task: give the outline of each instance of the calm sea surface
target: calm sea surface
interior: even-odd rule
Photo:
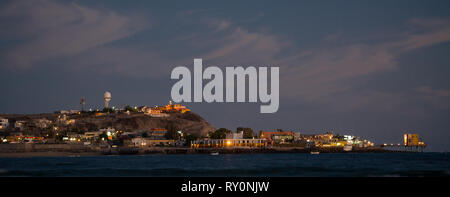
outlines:
[[[215,156],[198,154],[194,155],[141,155],[76,157],[41,157],[19,158],[0,158],[0,176],[125,176],[299,176],[304,177],[343,176],[347,177],[384,176],[450,176],[450,155],[446,153],[400,153],[378,154],[322,154],[318,155],[302,154],[232,154]]]

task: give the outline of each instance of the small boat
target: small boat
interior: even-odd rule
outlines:
[[[211,153],[209,154],[211,155],[219,155],[219,152],[213,152]]]
[[[320,154],[320,152],[316,151],[311,151],[310,154],[314,154],[315,155]]]

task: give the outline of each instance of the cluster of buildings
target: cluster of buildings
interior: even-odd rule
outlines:
[[[298,145],[308,147],[319,147],[323,148],[330,147],[342,147],[348,150],[354,147],[362,148],[373,147],[374,143],[368,140],[364,139],[360,139],[359,137],[351,135],[336,135],[331,132],[327,132],[323,134],[302,134],[297,132],[289,131],[260,131],[259,136],[267,141],[268,145],[284,145],[282,144],[291,145]]]
[[[62,142],[67,143],[83,143],[87,145],[104,141],[121,140],[122,145],[124,140],[126,145],[139,146],[170,145],[181,143],[164,138],[167,132],[166,128],[153,128],[147,131],[141,131],[127,132],[116,130],[112,127],[97,129],[91,129],[94,131],[82,132],[72,132],[69,128],[73,128],[70,126],[75,126],[78,117],[84,113],[88,113],[94,116],[102,116],[111,112],[110,111],[104,112],[97,110],[93,112],[91,108],[88,112],[77,110],[64,110],[56,111],[57,116],[52,115],[44,116],[37,118],[22,117],[9,119],[0,117],[0,143],[58,143]],[[168,105],[162,106],[157,106],[153,107],[145,106],[131,108],[127,107],[123,109],[119,109],[111,108],[114,113],[124,113],[128,114],[135,113],[142,113],[154,117],[168,117],[172,113],[185,113],[191,111],[187,107],[180,104],[174,104],[170,100]],[[106,92],[104,97],[105,101],[105,108],[109,107],[109,103],[111,99],[111,93]],[[82,109],[84,109],[84,98],[81,99]]]
[[[212,139],[208,137],[190,141],[190,144],[186,144],[185,134],[181,131],[177,131],[180,139],[167,139],[168,130],[164,128],[152,128],[147,130],[135,131],[127,131],[117,130],[112,127],[102,128],[87,132],[70,132],[67,128],[76,123],[77,119],[72,118],[84,113],[84,97],[79,104],[82,104],[82,110],[65,110],[57,111],[57,118],[54,117],[49,120],[44,117],[32,119],[30,118],[20,119],[14,118],[10,120],[0,117],[0,143],[60,143],[61,141],[65,143],[81,143],[85,145],[104,143],[108,143],[114,146],[139,147],[162,146],[183,146],[187,145],[194,148],[249,147],[286,146],[292,146],[310,148],[317,147],[322,148],[333,147],[337,148],[341,147],[348,151],[355,147],[361,148],[374,147],[374,142],[351,135],[336,135],[331,132],[327,132],[322,134],[303,134],[298,132],[278,130],[279,131],[260,131],[258,135],[250,139],[244,138],[243,130],[235,133],[228,133],[224,139]],[[111,93],[105,92],[104,96],[105,104],[105,109],[113,109],[102,112],[98,110],[94,111],[88,110],[96,116],[101,116],[112,112],[129,114],[134,113],[142,113],[154,117],[168,117],[172,113],[185,113],[191,111],[187,107],[180,104],[173,104],[171,100],[168,105],[149,107],[150,106],[130,107],[126,107],[122,109],[109,108],[109,103],[111,99]],[[404,147],[424,147],[426,146],[417,134],[404,134]],[[381,144],[382,147],[390,146],[387,144]],[[30,133],[35,133],[35,135],[30,135]]]
[[[49,136],[47,133],[42,136],[28,135],[23,134],[23,132],[11,132],[7,135],[0,135],[0,143],[56,143],[79,144],[90,145],[109,144],[113,146],[139,147],[162,146],[180,146],[184,144],[181,138],[178,140],[170,139],[166,139],[167,129],[163,128],[153,128],[146,130],[128,132],[121,130],[117,130],[112,127],[102,128],[95,131],[91,131],[82,133],[72,132],[60,132],[61,127],[51,127],[55,134],[55,136]],[[179,131],[180,135],[183,136],[183,132]]]
[[[423,139],[419,137],[419,134],[415,134],[407,133],[403,135],[403,143],[393,144],[395,143],[389,143],[391,144],[385,143],[381,144],[381,147],[385,148],[383,149],[400,150],[408,150],[415,151],[423,151],[427,144],[424,143]]]
[[[137,147],[148,146],[169,146],[183,144],[178,141],[169,139],[166,139],[167,129],[163,128],[153,128],[146,130],[127,131],[117,130],[113,127],[101,128],[85,132],[75,132],[67,128],[75,124],[76,119],[70,118],[70,115],[64,114],[59,114],[56,119],[50,120],[45,118],[22,120],[14,120],[10,123],[8,119],[0,117],[0,143],[80,143],[86,145],[106,143],[114,144],[122,146],[133,146]],[[179,134],[183,137],[183,132],[179,130]]]
[[[103,99],[105,103],[103,110],[96,109],[96,110],[89,109],[88,113],[93,113],[97,116],[102,116],[106,113],[114,112],[117,113],[125,113],[130,114],[133,112],[139,112],[154,117],[168,117],[170,112],[179,112],[184,113],[190,111],[187,107],[180,104],[173,104],[172,101],[169,101],[169,104],[164,106],[157,106],[153,107],[147,106],[142,106],[138,107],[136,106],[132,108],[128,106],[121,109],[119,109],[114,106],[110,107],[110,102],[112,98],[112,94],[107,91],[104,94]],[[70,114],[80,114],[84,112],[85,106],[85,99],[86,98],[82,97],[80,103],[81,107],[81,111],[79,110],[62,110],[58,111],[56,113],[69,115]]]
[[[65,114],[57,115],[57,118],[53,120],[50,120],[46,118],[28,119],[20,120],[22,119],[14,119],[11,121],[5,118],[0,118],[1,123],[0,130],[0,134],[1,142],[6,143],[42,143],[46,142],[49,137],[50,133],[55,133],[59,136],[59,130],[64,127],[71,125],[75,123],[75,119],[69,119]]]
[[[132,137],[124,141],[124,145],[127,146],[140,147],[161,146],[178,146],[183,145],[181,138],[177,140],[171,139],[167,139],[166,134],[167,136],[167,129],[163,128],[153,128],[145,132],[140,135],[141,136],[134,134],[130,135],[128,135]],[[180,130],[179,133],[181,135],[183,134]]]
[[[127,107],[120,109],[113,107],[111,109],[112,112],[117,113],[123,113],[127,114],[138,113],[143,113],[152,117],[160,117],[162,118],[171,116],[168,114],[175,112],[185,113],[191,111],[187,107],[180,104],[173,104],[172,101],[169,101],[169,104],[164,106],[156,106],[152,107],[148,106],[131,107]],[[94,113],[96,117],[97,116],[102,116],[108,113],[110,112],[104,112],[100,110],[94,110],[94,112],[91,108],[88,112],[89,113]],[[59,111],[59,113],[64,114],[80,114],[81,112],[77,110],[61,110],[63,111]]]
[[[169,104],[164,106],[158,106],[152,107],[146,106],[142,106],[138,108],[137,109],[138,112],[142,112],[153,117],[168,117],[170,112],[176,112],[185,113],[191,110],[187,108],[187,107],[180,104],[173,104],[172,101],[169,101]]]
[[[189,145],[193,148],[209,148],[232,147],[256,147],[279,146],[297,146],[309,148],[316,147],[326,148],[327,147],[341,147],[346,150],[350,150],[354,147],[364,148],[374,146],[374,142],[350,135],[336,135],[331,132],[320,134],[302,134],[298,132],[278,130],[280,131],[260,131],[259,134],[251,139],[244,139],[242,131],[227,134],[224,139],[212,139],[207,137],[191,141]],[[178,131],[181,139],[166,139],[167,129],[163,128],[153,128],[148,130],[140,131],[126,132],[109,127],[93,131],[82,133],[84,134],[67,132],[61,137],[63,142],[70,143],[83,143],[87,145],[95,143],[111,143],[119,146],[138,147],[161,146],[180,146],[185,145],[184,135],[182,131]],[[61,112],[55,121],[48,120],[44,118],[30,121],[14,121],[14,127],[17,132],[13,133],[7,137],[3,136],[2,141],[14,143],[21,142],[40,142],[45,141],[46,136],[40,137],[28,136],[22,135],[21,130],[33,128],[42,129],[51,126],[52,130],[59,136],[58,130],[65,126],[75,124],[76,119],[71,119],[69,114],[76,113],[80,113],[75,111],[68,111],[67,113]],[[160,107],[151,107],[143,106],[134,108],[136,112],[158,117],[168,116],[169,113],[174,112],[184,113],[190,110],[179,104],[173,104],[170,101],[168,105]],[[9,126],[8,119],[0,118],[0,130]],[[407,136],[410,143],[424,143],[416,140],[415,135]]]
[[[0,118],[0,142],[3,143],[7,143],[9,142],[14,143],[25,142],[42,141],[44,137],[27,136],[22,134],[20,131],[22,131],[26,125],[31,125],[25,121],[17,121],[10,123],[8,119],[1,117]],[[35,127],[44,127],[45,122],[47,121],[41,120],[37,120],[32,123],[34,128]],[[4,130],[12,128],[13,128],[12,132],[9,132],[9,134],[5,136]]]
[[[133,131],[131,132],[127,131],[117,130],[111,127],[103,128],[98,131],[86,132],[84,134],[70,133],[62,139],[68,143],[82,143],[85,145],[108,143],[115,147],[119,146],[132,147],[139,147],[162,146],[175,146],[181,144],[180,141],[175,140],[166,138],[167,129],[163,128],[152,128],[148,130],[138,131]]]
[[[298,146],[308,148],[318,147],[322,148],[333,147],[337,148],[341,147],[348,151],[352,150],[353,147],[365,148],[374,146],[374,143],[367,140],[363,140],[358,137],[350,135],[335,135],[330,132],[323,134],[303,134],[291,131],[260,131],[257,138],[253,137],[252,139],[244,139],[242,130],[241,132],[227,134],[225,139],[210,139],[208,138],[196,140],[191,142],[190,146],[194,148],[235,147],[256,147],[279,146]]]
[[[117,130],[112,127],[102,128],[95,131],[91,131],[82,133],[70,132],[61,132],[60,130],[75,123],[76,119],[71,119],[67,113],[60,113],[55,120],[49,120],[45,118],[25,120],[16,120],[12,122],[5,118],[0,117],[0,142],[5,143],[51,143],[51,136],[45,135],[39,136],[25,135],[21,132],[31,129],[50,129],[57,135],[52,137],[59,137],[65,143],[81,143],[85,145],[108,143],[113,146],[138,147],[141,148],[155,146],[189,146],[192,148],[220,148],[247,147],[251,148],[266,147],[271,147],[275,146],[280,147],[331,148],[342,148],[347,151],[357,148],[361,148],[374,147],[374,142],[351,135],[337,135],[331,132],[327,132],[322,134],[303,134],[298,132],[278,130],[279,131],[259,131],[259,135],[248,139],[244,138],[243,130],[235,133],[227,133],[225,139],[212,139],[208,137],[190,141],[190,144],[186,144],[185,135],[182,131],[177,131],[179,135],[179,139],[167,139],[168,130],[165,128],[152,128],[147,130],[133,131],[127,131]],[[180,105],[169,103],[169,105],[151,108],[147,107],[142,107],[136,108],[137,112],[152,114],[164,114],[172,112],[178,112],[185,113],[188,109]],[[424,147],[426,146],[418,134],[404,134],[404,144],[396,146],[413,147]],[[11,130],[8,135],[1,135],[7,127]],[[381,147],[389,147],[389,144],[382,144]]]
[[[48,120],[45,118],[37,119],[33,119],[29,121],[23,120],[16,120],[12,122],[9,122],[9,120],[5,118],[0,117],[0,131],[2,130],[6,130],[8,129],[14,131],[22,131],[26,128],[29,129],[35,129],[33,128],[41,129],[46,128],[48,125],[52,123],[52,121]]]

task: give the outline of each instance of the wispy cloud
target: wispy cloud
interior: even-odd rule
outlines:
[[[281,76],[281,98],[313,104],[326,104],[340,110],[358,110],[370,108],[373,110],[386,112],[401,108],[407,113],[423,116],[423,109],[405,106],[408,102],[423,101],[428,102],[431,98],[426,99],[407,89],[397,92],[384,92],[380,90],[361,89],[365,81],[385,72],[393,71],[399,68],[398,57],[413,50],[450,41],[450,24],[447,20],[439,19],[414,19],[405,23],[403,28],[376,42],[369,42],[357,41],[361,38],[350,39],[349,44],[343,45],[334,44],[339,42],[344,33],[340,32],[329,35],[318,41],[316,46],[312,48],[302,48],[298,49],[290,42],[288,38],[266,32],[251,32],[244,27],[228,21],[215,20],[214,23],[208,23],[211,28],[220,31],[215,34],[217,41],[208,45],[216,46],[201,56],[207,60],[218,62],[222,65],[265,65],[280,66]],[[445,96],[448,92],[444,90],[432,90],[421,88],[422,93],[428,92],[429,94]],[[443,110],[448,102],[438,98],[440,104],[439,108]],[[295,50],[294,55],[287,55],[282,52]],[[190,37],[195,40],[199,38]]]
[[[14,68],[26,68],[35,65],[40,62],[54,58],[75,56],[92,48],[104,45],[127,37],[145,28],[147,24],[138,18],[133,18],[129,16],[122,16],[112,11],[108,10],[93,9],[80,5],[75,2],[65,4],[48,0],[40,0],[36,1],[15,1],[3,8],[0,12],[0,20],[8,22],[1,23],[2,35],[14,39],[20,35],[19,43],[0,56],[6,63],[2,65]]]
[[[407,34],[407,38],[399,43],[404,49],[409,50],[425,47],[433,45],[450,41],[450,20],[444,19],[430,19],[416,18],[409,21],[411,29]]]
[[[311,48],[304,48],[294,45],[291,38],[266,31],[251,30],[241,23],[219,18],[205,18],[196,14],[207,12],[207,10],[186,11],[175,17],[188,18],[203,31],[187,31],[166,40],[174,40],[192,53],[172,55],[155,47],[138,45],[114,46],[113,42],[130,37],[149,26],[148,22],[138,17],[121,15],[111,10],[89,8],[74,2],[65,4],[48,0],[39,1],[14,1],[0,11],[1,28],[8,30],[0,32],[1,36],[20,41],[9,50],[0,54],[5,66],[16,68],[27,68],[44,61],[62,57],[68,59],[65,64],[71,69],[88,69],[99,70],[103,73],[108,74],[157,77],[164,73],[169,73],[172,66],[191,64],[192,54],[218,66],[240,65],[245,66],[265,65],[281,67],[281,96],[286,99],[313,102],[329,102],[332,96],[340,93],[351,92],[358,96],[353,90],[361,86],[360,81],[398,68],[397,57],[412,50],[450,41],[450,21],[446,19],[415,19],[408,21],[402,29],[396,31],[397,35],[389,36],[376,42],[367,43],[350,38],[345,38],[349,44],[343,45],[337,44],[346,32],[335,32],[317,41],[317,45]],[[383,95],[380,93],[368,93],[364,95]]]
[[[450,97],[450,90],[440,89],[434,89],[428,86],[420,86],[416,88],[417,92],[418,92],[425,95],[435,97]]]
[[[450,101],[449,103],[450,97],[450,90],[442,89],[435,89],[429,86],[422,85],[414,89],[418,95],[418,97],[427,103],[427,104],[435,109],[443,110],[450,109]]]
[[[341,92],[358,87],[360,83],[351,83],[351,80],[367,78],[383,72],[395,70],[398,66],[397,57],[412,50],[450,41],[450,23],[445,20],[433,20],[415,19],[408,23],[413,30],[409,29],[397,33],[405,35],[400,39],[381,41],[376,43],[355,43],[343,46],[329,46],[326,42],[332,38],[334,40],[339,39],[336,33],[326,37],[323,41],[318,43],[318,47],[304,51],[286,59],[283,64],[288,66],[282,70],[283,76],[281,77],[284,90],[282,95],[295,99],[302,99],[310,101],[314,101],[329,100],[325,97]]]
[[[169,76],[172,66],[183,65],[181,60],[168,59],[151,49],[142,49],[131,47],[122,46],[118,47],[112,46],[104,46],[100,47],[97,47],[75,56],[67,63],[69,68],[69,69],[80,72],[83,71],[89,71],[104,75],[116,75],[132,77],[139,77],[160,78],[163,76]]]

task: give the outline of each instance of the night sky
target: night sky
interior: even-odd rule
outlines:
[[[170,80],[171,70],[178,65],[193,69],[193,58],[203,58],[203,67],[212,66],[280,66],[280,108],[275,114],[259,114],[260,103],[183,103],[215,126],[234,129],[239,126],[250,127],[256,131],[282,129],[299,131],[303,133],[319,133],[330,131],[341,134],[351,134],[372,140],[376,143],[400,143],[404,132],[420,134],[428,146],[428,151],[449,151],[450,145],[450,1],[289,1],[235,1],[231,3],[203,1],[166,1],[162,2],[136,1],[27,1],[0,1],[0,113],[30,113],[51,112],[63,109],[79,109],[80,97],[86,97],[86,108],[102,108],[104,91],[112,92],[111,105],[121,107],[128,105],[162,105],[168,103],[172,86],[177,80]]]

